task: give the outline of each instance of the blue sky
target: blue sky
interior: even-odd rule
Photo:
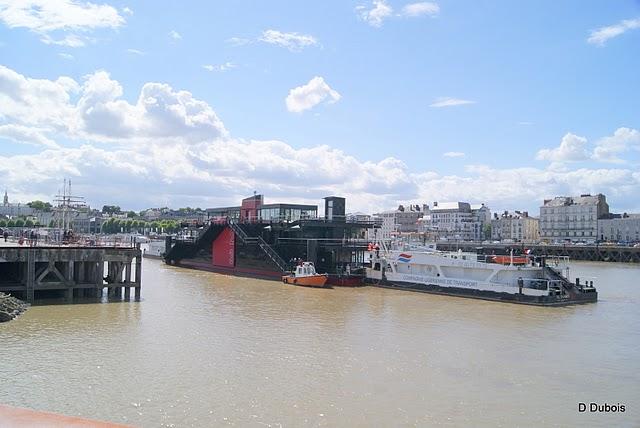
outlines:
[[[238,198],[258,190],[269,199],[318,203],[318,199],[333,192],[348,196],[352,210],[374,211],[408,203],[454,200],[488,203],[494,210],[525,209],[536,212],[543,198],[563,194],[604,192],[614,210],[640,210],[640,1],[425,2],[399,1],[249,2],[118,2],[90,3],[69,0],[16,2],[0,0],[0,64],[5,68],[0,83],[0,183],[17,200],[51,197],[67,176],[92,204],[117,203],[135,209],[167,204],[208,206],[236,203]],[[149,97],[140,105],[141,93],[163,102],[149,109]],[[50,108],[55,119],[44,117]]]

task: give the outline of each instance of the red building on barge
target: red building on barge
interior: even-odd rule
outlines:
[[[291,271],[299,260],[313,262],[318,272],[329,274],[329,283],[336,285],[359,285],[364,274],[363,267],[367,245],[365,238],[367,229],[379,227],[372,222],[347,222],[345,213],[346,203],[344,198],[332,196],[324,198],[325,206],[324,217],[318,218],[318,207],[314,205],[284,204],[264,204],[262,194],[243,199],[241,206],[208,209],[209,220],[194,241],[177,241],[168,244],[165,260],[168,264],[228,274],[280,280],[283,273]]]

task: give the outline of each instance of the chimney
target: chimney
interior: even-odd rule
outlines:
[[[437,207],[438,206],[438,202],[436,201],[434,201],[433,204],[434,207]]]

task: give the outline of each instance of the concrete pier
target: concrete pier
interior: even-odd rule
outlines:
[[[0,247],[0,292],[5,292],[29,302],[42,299],[55,298],[64,298],[68,303],[76,299],[101,298],[105,290],[109,299],[122,300],[123,292],[125,300],[130,300],[131,295],[130,290],[134,287],[134,298],[139,301],[141,294],[142,253],[139,248],[97,247]]]

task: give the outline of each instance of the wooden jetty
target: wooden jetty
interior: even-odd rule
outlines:
[[[64,297],[67,302],[71,302],[76,298],[100,298],[105,292],[110,299],[121,299],[130,300],[132,287],[134,291],[134,298],[139,301],[141,293],[142,255],[139,248],[129,247],[17,247],[0,247],[0,292],[5,292],[28,302],[49,298]]]

